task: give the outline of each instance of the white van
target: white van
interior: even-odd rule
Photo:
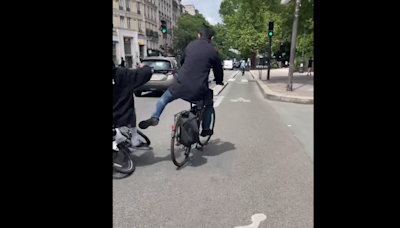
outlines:
[[[234,69],[234,65],[233,60],[225,60],[223,61],[224,65],[223,63],[223,68],[224,70],[228,69],[232,70]]]

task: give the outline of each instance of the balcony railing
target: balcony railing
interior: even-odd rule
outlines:
[[[158,32],[156,31],[154,31],[150,29],[146,29],[146,36],[151,37],[157,39],[158,39]]]

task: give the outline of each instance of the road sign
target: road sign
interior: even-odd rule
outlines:
[[[286,4],[290,2],[290,0],[281,0],[281,4]]]

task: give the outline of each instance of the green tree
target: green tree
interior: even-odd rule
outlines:
[[[231,47],[240,51],[243,56],[250,56],[254,48],[263,54],[268,46],[269,39],[267,35],[268,29],[268,22],[274,21],[274,35],[272,39],[272,52],[281,53],[281,45],[286,44],[291,41],[295,1],[291,1],[289,4],[281,5],[279,0],[222,0],[219,12],[226,27],[226,41]],[[303,0],[299,15],[299,27],[297,49],[301,51],[302,47],[303,39],[305,44],[305,51],[307,55],[312,55],[313,51],[313,14],[314,0]],[[306,39],[303,38],[304,26],[306,26]]]
[[[195,15],[194,16],[187,13],[185,13],[179,17],[176,24],[177,26],[175,30],[174,31],[174,44],[175,52],[178,54],[182,54],[188,44],[198,38],[198,34],[200,29],[203,25],[207,25],[210,26],[210,25],[201,14]]]

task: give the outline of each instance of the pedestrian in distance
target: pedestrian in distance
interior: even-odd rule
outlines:
[[[125,62],[122,56],[121,58],[121,64],[118,66],[123,67],[125,67]]]
[[[313,61],[311,56],[308,62],[308,71],[307,76],[312,76],[312,73]]]

